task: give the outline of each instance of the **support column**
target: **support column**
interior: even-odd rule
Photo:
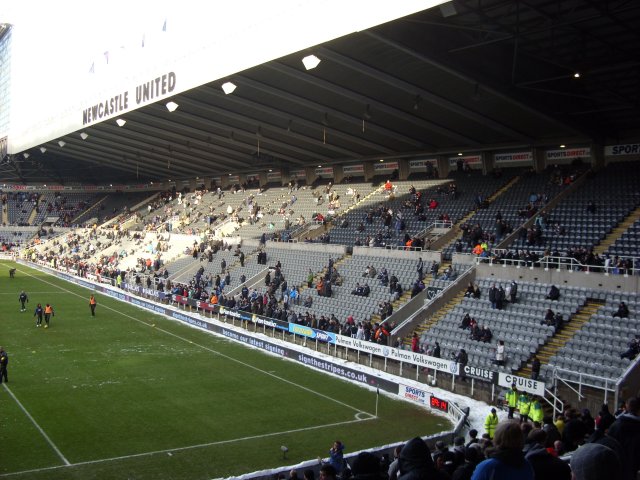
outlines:
[[[591,147],[591,166],[594,171],[598,171],[605,167],[604,145],[600,144],[592,144]]]
[[[483,169],[483,175],[486,175],[490,173],[495,169],[494,156],[494,151],[486,151],[481,153]]]
[[[238,176],[238,184],[241,186],[246,184],[247,179],[247,175],[244,173],[239,173]]]
[[[545,152],[542,147],[534,147],[532,151],[533,159],[533,167],[536,173],[542,173],[546,167],[546,161]]]
[[[364,177],[365,181],[371,181],[371,180],[374,176],[375,172],[374,170],[374,166],[373,162],[369,161],[363,163]]]
[[[281,185],[288,185],[289,182],[292,181],[289,167],[285,166],[280,169],[281,175]]]
[[[316,178],[315,171],[315,167],[305,167],[306,181],[307,185],[311,185],[315,180]]]
[[[259,175],[259,185],[260,187],[264,187],[268,182],[267,172],[260,172]]]
[[[399,159],[398,162],[398,166],[399,180],[404,180],[408,179],[409,175],[410,175],[409,160],[405,159]]]
[[[450,169],[449,160],[447,156],[443,155],[438,155],[437,158],[437,166],[438,170],[439,178],[445,178],[449,175],[450,171]]]
[[[333,166],[334,178],[334,184],[339,184],[343,181],[344,177],[343,166],[341,165],[335,165]]]

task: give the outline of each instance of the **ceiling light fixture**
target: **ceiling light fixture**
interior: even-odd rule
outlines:
[[[317,168],[322,168],[322,165],[318,165]]]
[[[460,152],[456,155],[461,156],[464,154]]]
[[[314,55],[308,55],[302,59],[302,62],[307,70],[310,70],[316,68],[321,61],[319,58]]]
[[[85,140],[90,136],[87,133],[83,132],[82,133],[81,131],[80,136],[83,140]]]
[[[174,112],[179,106],[178,104],[172,101],[171,101],[166,104],[166,108],[167,108],[169,112]]]
[[[384,162],[384,159],[380,159],[379,162]]]
[[[580,78],[581,76],[582,75],[578,72],[575,72],[573,76],[575,77],[573,78]]]
[[[563,148],[567,147],[566,146],[565,144],[562,144],[558,147]]]
[[[122,119],[117,119],[116,122],[119,127],[121,127],[125,125],[126,124],[126,120]]]
[[[66,142],[63,141],[63,140],[59,140],[61,141],[58,141],[58,144],[61,148],[65,146]]]
[[[223,90],[225,94],[230,94],[234,92],[237,87],[236,86],[236,85],[231,82],[227,82],[222,85],[222,90]]]
[[[23,155],[25,159],[28,159],[30,155],[28,152],[24,152]]]
[[[40,149],[41,153],[45,154],[44,153],[46,152],[46,148],[44,147],[40,147]]]

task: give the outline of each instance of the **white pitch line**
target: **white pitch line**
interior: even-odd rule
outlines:
[[[296,433],[314,430],[363,422],[375,419],[373,416],[365,419],[359,419],[347,421],[301,428],[278,432],[274,432],[238,438],[187,446],[160,450],[135,454],[81,462],[71,464],[67,463],[63,466],[57,466],[47,467],[3,474],[0,474],[0,478],[8,477],[18,475],[56,470],[63,468],[91,465],[154,455],[184,451],[234,443]]]
[[[10,389],[5,383],[3,386],[5,390],[6,390],[23,412],[36,428],[66,466],[70,466],[70,463],[55,444],[49,437],[18,399]]]
[[[41,294],[53,294],[60,293],[57,291],[39,291],[35,292],[28,292],[27,291],[28,295]],[[15,295],[15,293],[0,292],[0,295]]]

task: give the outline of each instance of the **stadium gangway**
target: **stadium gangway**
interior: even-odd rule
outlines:
[[[418,238],[423,238],[429,233],[436,229],[440,229],[449,230],[453,227],[453,223],[450,221],[441,221],[439,220],[432,223],[414,236]],[[444,233],[439,233],[438,237],[444,235]]]

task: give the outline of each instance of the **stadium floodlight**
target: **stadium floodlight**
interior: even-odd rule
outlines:
[[[319,58],[314,55],[308,55],[302,59],[302,62],[307,70],[310,70],[316,68],[321,61]]]
[[[126,120],[122,119],[117,119],[116,122],[119,127],[121,127],[125,125],[126,124]]]
[[[41,154],[42,153],[44,154],[45,153],[47,149],[44,147],[40,147]]]
[[[82,133],[81,131],[80,136],[83,140],[85,140],[90,136],[87,133],[83,132]]]
[[[58,144],[61,148],[65,146],[66,144],[67,143],[62,140],[61,140],[57,142],[59,143]]]
[[[174,112],[179,106],[178,104],[172,101],[171,101],[166,104],[166,108],[167,108],[169,112]]]
[[[237,87],[236,86],[236,85],[231,82],[225,82],[222,86],[222,90],[223,90],[225,94],[230,94],[234,92]]]

